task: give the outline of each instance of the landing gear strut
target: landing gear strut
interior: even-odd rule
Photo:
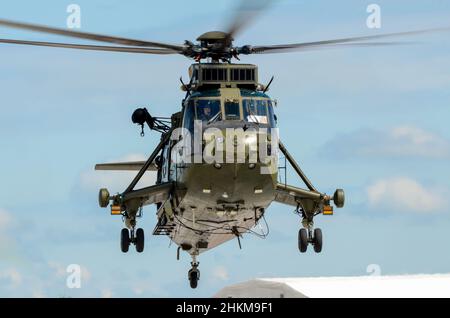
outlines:
[[[145,240],[144,231],[142,228],[138,228],[135,232],[134,228],[131,230],[125,228],[121,230],[121,250],[123,253],[127,253],[129,249],[130,244],[134,244],[138,253],[142,253],[144,250],[144,244]]]
[[[304,222],[305,228],[299,229],[298,240],[298,245],[300,253],[305,253],[309,244],[312,244],[315,252],[319,254],[322,250],[323,241],[322,236],[322,232],[320,228],[313,229],[313,225],[312,221],[308,222]]]
[[[193,289],[197,288],[198,282],[198,281],[200,278],[200,271],[198,270],[199,262],[196,261],[196,259],[195,255],[192,255],[193,260],[191,263],[192,268],[189,270],[188,274],[188,278],[190,283],[190,287]]]

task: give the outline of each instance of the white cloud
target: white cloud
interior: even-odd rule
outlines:
[[[400,127],[395,127],[389,131],[387,137],[391,143],[389,151],[395,155],[416,156],[438,158],[446,158],[450,157],[450,141],[438,135],[413,126],[398,126]],[[399,147],[396,149],[393,147]]]
[[[131,284],[133,285],[132,290],[136,296],[141,297],[148,297],[151,295],[159,295],[159,297],[167,297],[167,292],[160,287],[162,286],[156,285],[155,286],[154,280],[150,279],[144,279],[140,278],[135,282]]]
[[[8,280],[13,286],[17,286],[21,284],[22,280],[22,276],[17,270],[13,268],[10,268],[0,272],[0,279]]]
[[[214,268],[213,273],[213,277],[219,280],[224,281],[228,280],[229,278],[229,274],[227,269],[223,266],[218,266]]]
[[[450,158],[450,140],[435,133],[426,131],[420,128],[412,126],[405,125],[393,127],[385,130],[363,129],[338,136],[326,144],[322,151],[333,155],[347,158],[356,156],[361,157],[388,157],[392,158],[403,157],[414,157],[438,159],[445,159]]]
[[[142,295],[144,293],[145,289],[141,287],[137,287],[133,288],[134,293],[137,295]]]
[[[49,260],[48,265],[54,272],[57,277],[63,277],[67,275],[66,268],[66,267],[61,264],[57,262],[51,261],[50,262]]]
[[[0,230],[4,230],[5,229],[11,224],[12,220],[12,218],[10,214],[6,211],[2,209],[0,209]]]
[[[8,212],[6,210],[0,209],[0,256],[2,259],[13,258],[17,257],[16,253],[15,248],[16,241],[14,236],[10,234],[14,221],[12,215]]]
[[[447,203],[445,192],[441,189],[433,188],[427,188],[416,181],[406,177],[396,177],[377,181],[367,188],[368,202],[371,207],[388,208],[396,211],[415,212],[426,213],[433,212],[437,212],[443,209]]]
[[[81,273],[82,277],[81,275],[83,282],[85,282],[91,280],[92,275],[90,271],[89,271],[87,267],[83,266],[81,266]]]
[[[81,173],[79,182],[82,189],[89,191],[97,191],[101,188],[107,188],[112,193],[123,191],[130,183],[136,175],[138,171],[101,171],[89,170]],[[156,180],[156,172],[146,172],[141,180],[138,184],[137,187],[149,186],[155,184]],[[129,155],[116,159],[107,161],[110,162],[123,162],[144,161],[147,159],[144,155],[138,154],[129,154]]]
[[[41,290],[34,290],[32,293],[32,297],[35,298],[46,298],[46,297],[45,293]]]
[[[105,289],[101,291],[101,297],[104,298],[112,298],[113,296],[113,292],[109,289]]]

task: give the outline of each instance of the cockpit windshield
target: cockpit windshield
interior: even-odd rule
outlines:
[[[203,125],[210,124],[217,121],[242,120],[253,123],[267,125],[270,127],[276,127],[276,123],[272,101],[268,98],[252,97],[244,97],[241,104],[239,99],[228,99],[223,101],[223,109],[224,113],[222,115],[221,102],[220,98],[191,98],[185,110],[184,117],[184,126],[191,131],[193,131],[194,125],[194,120],[201,120]]]
[[[202,120],[202,122],[206,122],[206,123],[216,116],[220,111],[220,100],[208,99],[209,100],[204,99],[206,100],[198,100],[194,103],[196,103],[196,119],[198,120]]]
[[[194,120],[201,120],[204,125],[216,117],[221,111],[221,103],[220,99],[191,99],[188,104],[185,111],[184,118],[184,127],[193,133],[194,129]]]
[[[239,101],[237,100],[227,100],[224,105],[226,117],[226,120],[240,120],[240,110]]]
[[[252,99],[243,99],[243,103],[244,119],[249,122],[253,122],[261,124],[269,124],[268,111],[268,100]]]

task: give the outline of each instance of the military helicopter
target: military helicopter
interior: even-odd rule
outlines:
[[[240,246],[240,238],[263,220],[271,202],[279,202],[293,207],[303,220],[298,235],[298,246],[301,253],[305,253],[311,244],[315,252],[320,253],[323,245],[322,231],[314,226],[314,217],[320,214],[333,215],[333,206],[343,208],[345,200],[344,191],[338,188],[333,195],[328,195],[317,190],[288,151],[276,133],[278,119],[275,114],[276,102],[266,94],[273,79],[266,85],[259,83],[257,65],[232,63],[243,55],[266,54],[346,47],[392,45],[396,42],[376,42],[375,40],[449,30],[449,28],[434,29],[291,44],[252,46],[253,45],[234,46],[234,39],[260,11],[268,7],[269,1],[242,1],[225,32],[207,32],[198,37],[196,43],[187,40],[181,45],[88,33],[6,20],[0,20],[1,26],[109,43],[115,46],[91,45],[0,39],[1,43],[100,51],[168,55],[178,54],[196,61],[189,68],[190,81],[186,84],[182,81],[182,89],[186,94],[181,110],[166,118],[152,116],[146,108],[139,108],[132,115],[133,123],[140,125],[144,134],[144,125],[161,134],[160,141],[146,161],[96,164],[95,170],[137,171],[136,176],[122,193],[111,195],[107,189],[99,190],[99,205],[103,208],[110,206],[112,215],[122,216],[125,224],[120,237],[121,251],[127,253],[132,243],[140,254],[144,249],[144,230],[137,227],[137,219],[142,216],[142,207],[155,204],[157,209],[157,222],[152,235],[166,235],[178,246],[177,260],[181,250],[191,254],[192,260],[188,276],[191,288],[196,288],[200,277],[198,255],[237,237]],[[280,181],[278,167],[261,172],[272,165],[278,165],[278,151],[280,150],[307,188],[300,188]],[[157,171],[157,184],[139,189],[135,187],[147,171]],[[243,144],[242,159],[237,161],[234,153],[230,160],[220,160],[222,154],[218,148],[235,150]],[[257,152],[264,150],[270,161],[250,161],[252,149]],[[207,148],[213,153],[213,160],[206,160],[202,156]],[[237,138],[238,134],[229,135],[227,129],[239,130],[241,138]],[[197,132],[198,141],[192,141],[189,137]],[[215,132],[208,140],[206,133],[208,129]],[[186,154],[183,149],[190,146],[194,148]],[[248,135],[251,130],[257,135]]]

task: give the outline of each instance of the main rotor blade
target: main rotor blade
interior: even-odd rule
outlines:
[[[430,33],[445,32],[450,31],[450,26],[445,28],[441,28],[429,29],[405,32],[385,34],[358,37],[329,40],[313,42],[309,42],[292,44],[275,45],[261,46],[254,46],[251,48],[252,52],[257,54],[266,53],[279,53],[285,51],[299,51],[312,48],[327,47],[331,45],[342,44],[351,44],[354,42],[360,42],[398,37],[402,37],[418,35]]]
[[[179,45],[175,45],[157,42],[153,42],[119,37],[96,34],[76,31],[56,28],[40,25],[24,23],[13,21],[0,19],[0,25],[12,28],[29,30],[39,32],[59,35],[77,38],[102,42],[112,43],[130,46],[150,47],[157,48],[163,48],[172,50],[182,52],[184,47]]]
[[[408,45],[417,44],[417,42],[375,42],[363,43],[365,42],[359,43],[345,43],[331,44],[316,46],[310,46],[294,49],[288,49],[284,48],[278,49],[271,49],[266,51],[262,51],[254,52],[254,54],[264,54],[283,53],[287,53],[295,51],[311,51],[324,50],[340,48],[353,47],[380,47],[391,46]]]
[[[233,18],[231,16],[231,21],[226,29],[225,29],[229,39],[233,39],[240,32],[248,26],[252,21],[256,19],[259,14],[269,7],[273,0],[241,0],[240,4],[236,7]]]
[[[179,54],[179,52],[164,49],[150,48],[141,48],[113,46],[82,45],[61,43],[46,42],[28,41],[8,39],[0,39],[0,43],[27,45],[36,46],[51,47],[64,48],[86,50],[98,51],[121,52],[131,53],[154,54]]]

